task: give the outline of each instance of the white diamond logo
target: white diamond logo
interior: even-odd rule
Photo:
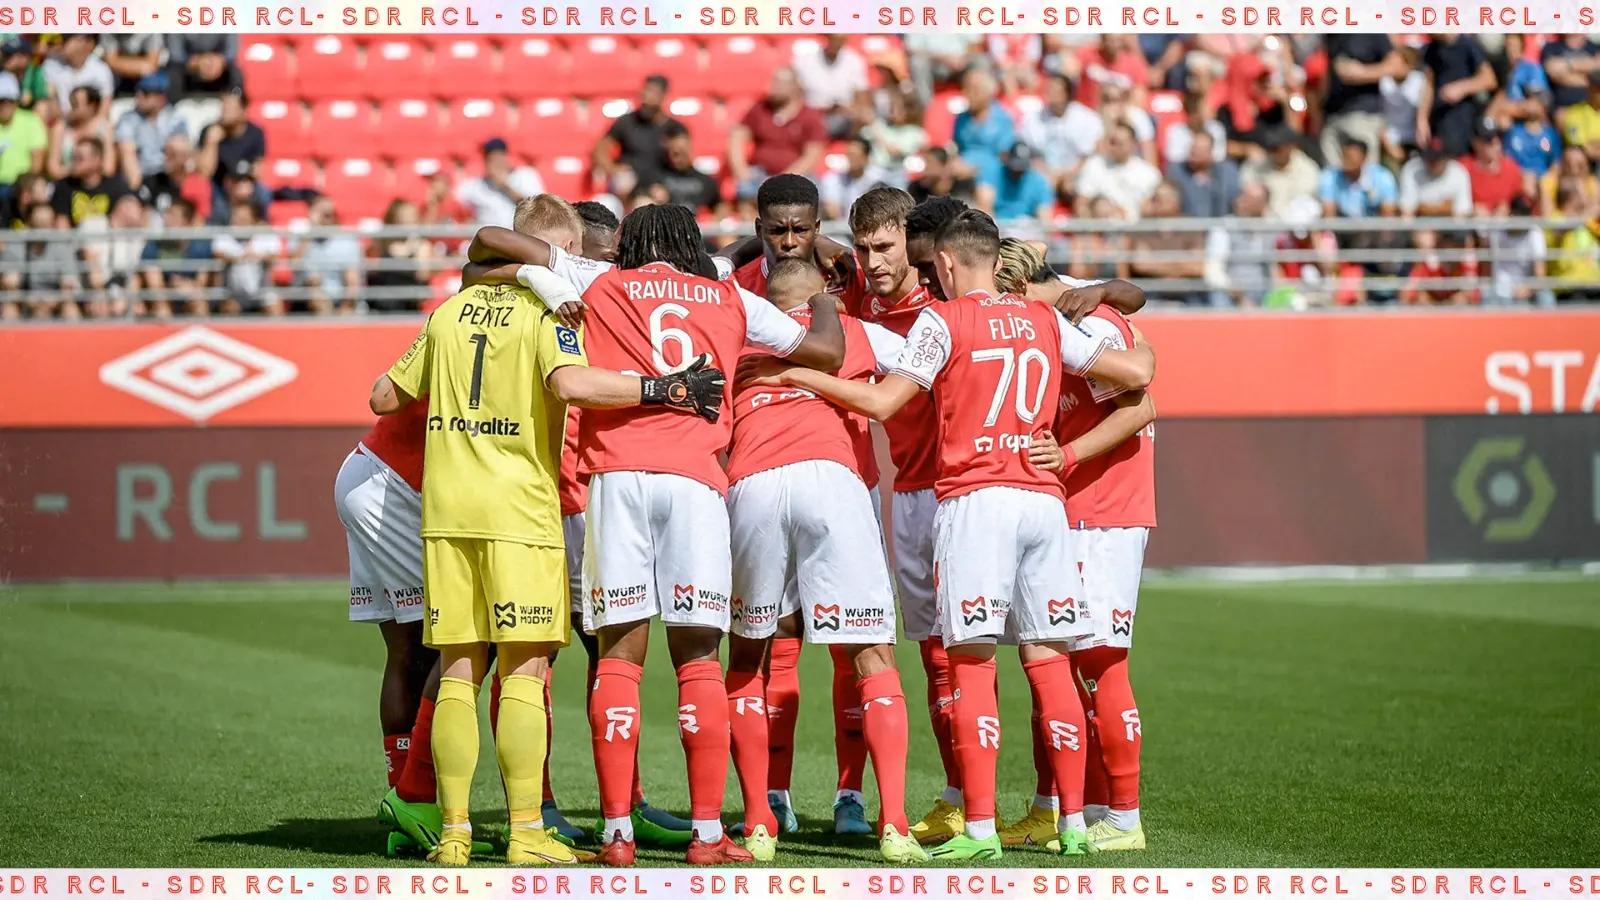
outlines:
[[[195,325],[101,366],[101,382],[199,422],[293,381],[299,372],[293,363],[238,340]]]

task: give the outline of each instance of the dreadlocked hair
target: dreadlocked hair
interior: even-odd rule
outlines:
[[[620,269],[634,269],[656,262],[664,262],[686,273],[699,273],[702,268],[701,258],[705,256],[702,234],[692,211],[676,204],[644,205],[629,213],[622,221],[616,262]]]
[[[968,209],[967,203],[950,196],[934,196],[926,199],[911,210],[906,216],[905,233],[908,240],[925,237],[934,237],[960,214]]]

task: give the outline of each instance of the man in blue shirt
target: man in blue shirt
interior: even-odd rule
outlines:
[[[978,170],[980,181],[992,183],[999,175],[1000,156],[1016,142],[1014,123],[1010,113],[997,102],[997,85],[993,75],[983,68],[973,68],[964,76],[963,89],[969,108],[957,116],[954,124],[953,139],[961,155]]]
[[[1048,218],[1055,200],[1049,179],[1034,167],[1037,153],[1025,143],[1015,143],[1003,156],[1001,170],[993,184],[986,183],[980,188],[979,197],[981,206],[986,194],[992,194],[992,206],[995,219],[1002,221],[1025,218]]]
[[[1324,170],[1321,177],[1319,193],[1326,217],[1342,217],[1360,218],[1395,215],[1397,210],[1398,186],[1393,174],[1383,167],[1369,162],[1367,145],[1362,141],[1346,137],[1340,139],[1338,165]]]

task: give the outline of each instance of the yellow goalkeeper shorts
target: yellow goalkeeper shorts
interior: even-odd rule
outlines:
[[[565,552],[562,548],[525,545],[516,542],[469,538],[436,537],[424,539],[423,580],[427,609],[424,638],[428,646],[491,642],[567,643],[570,638],[570,610]]]

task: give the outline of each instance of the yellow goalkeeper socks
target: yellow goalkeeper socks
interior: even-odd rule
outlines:
[[[548,749],[543,679],[526,675],[502,676],[497,752],[507,797],[508,815],[512,828],[542,826],[540,804],[543,788],[543,767]]]
[[[467,824],[471,788],[479,751],[479,726],[476,710],[477,686],[468,681],[444,676],[440,681],[433,719],[432,746],[437,779],[438,798],[445,828],[460,827]]]

